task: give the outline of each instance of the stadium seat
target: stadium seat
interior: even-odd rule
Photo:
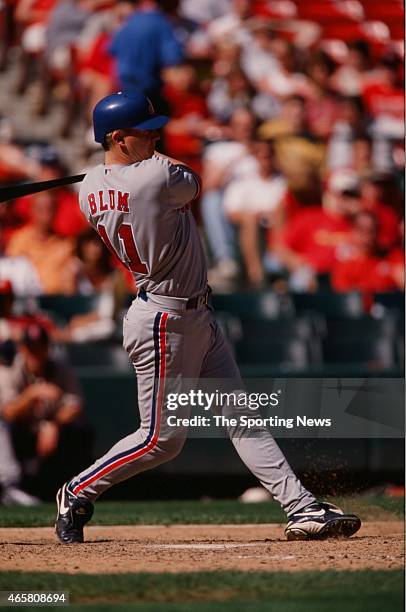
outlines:
[[[302,18],[312,20],[318,22],[343,20],[356,21],[361,21],[364,17],[364,10],[362,5],[359,1],[355,0],[325,1],[315,0],[311,2],[301,2],[301,0],[297,0],[298,15]]]
[[[292,371],[299,371],[305,369],[309,363],[309,356],[308,349],[305,342],[297,338],[276,339],[263,337],[263,338],[250,339],[246,338],[234,344],[236,359],[239,364],[272,364],[278,367],[280,373]]]
[[[368,20],[375,20],[377,19],[386,22],[396,19],[400,22],[402,22],[404,15],[404,8],[402,2],[385,0],[385,2],[364,2],[363,5],[365,15]]]
[[[391,339],[383,337],[358,337],[346,338],[329,336],[323,343],[323,354],[325,363],[336,364],[341,363],[345,364],[352,363],[365,366],[369,371],[377,373],[396,366],[396,355],[395,344]]]
[[[131,366],[127,354],[121,346],[102,343],[97,343],[75,344],[71,343],[64,346],[66,354],[71,365],[75,368],[109,368],[110,371],[131,371]]]
[[[313,333],[312,322],[310,318],[302,317],[290,319],[265,320],[261,319],[257,320],[240,320],[241,325],[240,332],[240,338],[262,339],[260,338],[280,339],[296,337],[306,341],[312,338]]]
[[[312,313],[318,313],[327,317],[338,318],[356,318],[362,316],[363,310],[362,296],[358,293],[343,293],[319,292],[317,293],[296,293],[291,295],[295,309],[297,314]]]
[[[338,21],[336,22],[332,21],[323,24],[323,38],[330,39],[340,39],[348,42],[354,39],[365,39],[372,44],[375,43],[389,43],[390,39],[390,31],[387,25],[381,21],[368,21],[362,22]]]
[[[294,318],[285,318],[274,320],[247,320],[243,319],[239,320],[239,327],[235,322],[228,336],[232,341],[237,342],[241,340],[245,340],[255,342],[269,342],[271,347],[276,342],[286,342],[297,339],[301,341],[305,344],[308,357],[311,362],[318,362],[322,359],[320,330],[321,326],[312,317],[298,317]]]
[[[404,293],[399,291],[400,292],[375,293],[373,299],[374,303],[371,309],[372,314],[377,317],[381,317],[386,316],[391,313],[399,317],[399,319],[403,320],[405,308],[405,297]]]
[[[95,309],[99,295],[81,295],[77,294],[68,296],[62,295],[43,295],[38,298],[40,308],[48,313],[54,318],[63,322],[67,322],[74,316],[80,314],[85,314]]]
[[[258,0],[253,3],[252,12],[256,17],[278,19],[287,19],[296,17],[297,13],[297,7],[292,0]]]
[[[383,338],[396,339],[401,333],[398,317],[387,317],[383,319],[375,319],[368,316],[356,319],[327,319],[326,324],[326,333],[327,337],[331,337],[345,339],[350,339],[355,337],[362,338]]]
[[[294,311],[290,296],[286,295],[279,295],[271,291],[265,291],[261,292],[252,292],[229,294],[214,294],[212,297],[213,308],[219,313],[231,313],[237,316],[249,319],[275,319],[284,316],[291,317]]]

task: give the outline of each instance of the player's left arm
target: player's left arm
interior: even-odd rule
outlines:
[[[181,207],[196,199],[199,195],[201,191],[201,178],[197,173],[183,162],[162,154],[160,153],[155,154],[161,158],[168,160],[170,162],[168,166],[168,185],[170,196],[172,203]]]

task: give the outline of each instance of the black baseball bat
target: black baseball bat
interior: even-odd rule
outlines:
[[[82,181],[85,178],[86,174],[80,174],[66,177],[33,183],[29,183],[13,185],[8,185],[0,188],[0,203],[3,202],[50,189]]]

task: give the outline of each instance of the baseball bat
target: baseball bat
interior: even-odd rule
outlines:
[[[28,195],[70,184],[80,182],[85,178],[86,174],[80,174],[71,176],[33,183],[29,183],[13,185],[8,185],[4,187],[0,188],[0,203]]]

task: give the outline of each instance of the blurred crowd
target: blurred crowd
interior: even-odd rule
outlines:
[[[30,95],[32,114],[46,114],[52,105],[62,102],[66,116],[61,135],[67,138],[78,122],[90,128],[91,110],[99,98],[117,89],[143,88],[157,109],[172,116],[160,144],[169,155],[182,159],[203,174],[204,189],[197,212],[207,246],[211,285],[223,291],[242,284],[258,287],[271,283],[293,290],[313,290],[327,281],[334,290],[386,291],[403,288],[402,207],[404,148],[403,52],[396,31],[385,25],[386,7],[381,7],[382,21],[373,28],[366,27],[373,0],[352,3],[351,7],[329,0],[250,2],[246,0],[138,0],[111,2],[104,0],[8,0],[3,7],[2,24],[4,38],[1,65],[6,70],[13,50],[17,49],[18,77],[14,85],[20,95]],[[3,205],[0,213],[2,258],[0,272],[3,278],[18,261],[31,292],[70,293],[86,290],[77,262],[85,227],[75,204],[77,194],[66,188]],[[67,172],[54,145],[31,154],[30,148],[12,140],[4,117],[0,155],[0,177],[4,182],[55,178]],[[90,164],[94,150],[85,128],[83,134]],[[394,0],[388,5],[402,13],[402,5]],[[97,290],[100,279],[91,282]]]
[[[65,118],[53,142],[35,144],[13,140],[7,115],[0,125],[0,181],[49,179],[78,170],[72,163],[67,168],[58,150],[58,138],[73,139],[72,131],[81,125],[82,167],[100,160],[91,137],[91,110],[99,98],[118,89],[144,89],[157,109],[172,116],[159,145],[171,156],[182,159],[203,175],[204,192],[196,208],[210,263],[209,281],[215,290],[228,291],[243,286],[260,287],[274,283],[279,290],[308,291],[327,286],[335,290],[391,291],[403,288],[403,195],[404,139],[403,50],[399,25],[404,6],[397,0],[378,6],[374,0],[346,3],[329,0],[290,1],[206,0],[6,0],[2,12],[3,47],[0,64],[4,71],[13,61],[18,66],[14,87],[20,96],[27,96],[33,116],[48,114],[54,105],[62,106]],[[116,264],[105,259],[97,273],[83,271],[87,267],[86,228],[75,203],[78,195],[71,189],[62,188],[52,192],[3,204],[0,211],[0,277],[8,278],[12,269],[15,290],[31,293],[66,293],[99,290],[110,272],[118,283]],[[131,279],[124,275],[122,281],[132,291]]]
[[[91,112],[98,99],[118,89],[143,89],[158,111],[171,115],[159,145],[168,155],[183,160],[203,176],[203,191],[194,211],[207,249],[210,283],[215,291],[227,292],[246,287],[272,287],[278,291],[359,291],[368,293],[404,290],[404,162],[403,3],[398,0],[350,0],[41,0],[1,0],[0,75],[13,74],[9,95],[24,101],[33,123],[59,107],[63,117],[51,139],[43,142],[18,133],[12,111],[0,115],[0,184],[51,179],[81,171],[103,159],[92,141]],[[43,474],[51,460],[65,467],[77,454],[72,441],[86,430],[80,394],[73,376],[54,360],[49,342],[80,342],[112,338],[127,295],[137,290],[130,274],[112,258],[94,231],[88,228],[77,207],[77,191],[69,187],[60,188],[0,204],[0,467],[3,502],[36,503],[20,486],[26,476]],[[57,294],[95,296],[91,310],[61,323],[49,317],[39,307],[38,296]]]

